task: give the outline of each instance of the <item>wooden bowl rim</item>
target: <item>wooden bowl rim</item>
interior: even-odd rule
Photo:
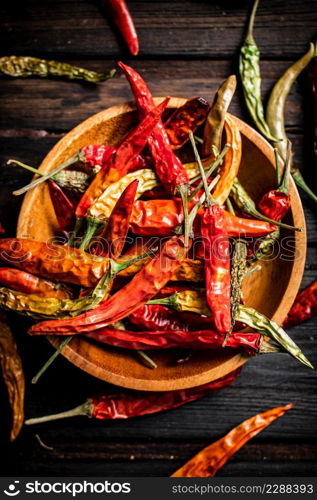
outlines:
[[[183,389],[197,386],[220,378],[243,365],[250,357],[243,353],[234,354],[223,363],[201,373],[170,380],[163,379],[153,380],[123,376],[108,369],[97,365],[79,354],[70,344],[63,349],[62,354],[73,364],[89,374],[107,382],[127,388],[148,391],[162,391]],[[306,252],[306,230],[304,214],[300,199],[295,183],[291,180],[290,190],[292,201],[291,212],[293,217],[294,225],[302,227],[304,231],[295,234],[295,247],[300,250],[302,257],[292,269],[286,291],[272,318],[276,322],[282,322],[286,313],[290,308],[298,291],[301,282],[304,269]],[[56,158],[72,142],[81,136],[83,131],[119,115],[135,111],[135,102],[128,101],[111,107],[97,113],[88,118],[75,127],[59,140],[46,156],[39,167],[41,171],[48,172],[53,168]],[[230,114],[237,124],[242,134],[259,149],[272,165],[274,165],[274,155],[272,146],[256,131],[250,126],[235,116]],[[17,236],[25,234],[23,217],[25,208],[31,204],[35,198],[37,190],[33,189],[26,194],[21,207],[17,227]],[[189,99],[178,97],[171,97],[167,108],[176,108],[181,106]],[[47,337],[51,344],[57,347],[61,341],[57,338]],[[165,97],[154,97],[156,105],[163,101]]]

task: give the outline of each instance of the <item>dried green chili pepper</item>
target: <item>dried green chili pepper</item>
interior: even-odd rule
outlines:
[[[12,411],[12,421],[10,437],[12,442],[18,435],[22,427],[24,419],[24,405],[25,383],[22,364],[12,332],[7,323],[5,315],[0,310],[0,367],[2,370],[2,376],[8,392],[10,404]]]
[[[8,56],[0,58],[0,75],[4,75],[14,77],[32,77],[30,76],[47,77],[52,76],[57,77],[61,77],[69,79],[83,80],[88,82],[95,83],[101,82],[110,79],[115,75],[116,71],[115,69],[110,70],[108,74],[94,72],[83,68],[71,65],[67,63],[48,60],[25,56]]]
[[[272,135],[269,125],[265,120],[263,106],[261,98],[261,91],[260,60],[260,53],[253,36],[253,30],[255,15],[260,0],[256,0],[254,3],[249,22],[247,34],[244,44],[240,50],[239,67],[240,76],[243,88],[244,96],[247,107],[252,118],[261,133],[270,141],[276,141],[279,136],[276,132],[276,136]]]
[[[313,43],[311,43],[308,52],[287,69],[275,85],[272,91],[268,102],[266,116],[271,132],[282,140],[276,143],[276,147],[283,161],[286,161],[287,149],[287,138],[284,121],[284,114],[286,99],[293,84],[297,78],[313,58],[315,53],[315,47]],[[305,192],[317,203],[317,197],[312,191],[306,183],[299,169],[292,165],[291,172],[294,180],[299,187]]]
[[[255,218],[261,220],[274,224],[274,225],[297,231],[301,231],[301,228],[297,228],[269,218],[258,211],[255,204],[252,199],[236,177],[233,183],[231,190],[231,195],[235,203],[241,211],[245,213],[250,215]]]
[[[220,153],[221,149],[223,129],[225,122],[226,114],[230,104],[236,88],[236,79],[235,75],[230,75],[220,86],[216,94],[211,108],[206,119],[204,129],[204,133],[202,149],[202,156],[206,157],[211,155],[215,157]]]
[[[246,273],[246,259],[247,253],[246,242],[240,239],[236,239],[234,243],[234,249],[232,257],[231,266],[231,308],[232,327],[233,329],[240,303],[242,290],[242,283]]]
[[[308,360],[300,349],[283,329],[273,321],[268,318],[251,307],[247,307],[240,304],[237,309],[236,320],[247,325],[262,334],[269,337],[283,347],[290,355],[307,366],[313,369],[313,365]],[[184,291],[176,292],[168,297],[148,301],[147,304],[158,304],[173,308],[180,312],[184,311],[193,312],[202,315],[210,316],[210,309],[209,311],[204,295],[203,291],[186,290]]]

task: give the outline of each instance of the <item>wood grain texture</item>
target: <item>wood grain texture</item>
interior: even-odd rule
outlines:
[[[0,449],[6,459],[2,475],[96,475],[119,476],[168,475],[203,446],[218,438],[243,419],[273,406],[293,402],[297,404],[295,408],[240,451],[218,474],[226,476],[295,476],[316,475],[316,374],[284,355],[280,355],[278,364],[263,356],[248,363],[235,383],[217,394],[170,412],[124,422],[97,422],[80,418],[25,430],[15,445],[9,445],[5,438],[10,416],[4,388],[0,380],[1,424]],[[236,72],[238,48],[242,40],[250,2],[198,0],[172,1],[128,0],[141,38],[141,57],[133,60],[133,65],[145,75],[155,95],[202,95],[209,99],[219,83],[232,72]],[[30,178],[30,174],[4,165],[5,160],[13,156],[37,166],[64,133],[90,115],[107,107],[131,98],[130,89],[119,72],[113,81],[96,86],[56,80],[23,80],[1,79],[0,150],[0,218],[10,235],[14,235],[21,200],[10,195],[11,191],[25,184]],[[1,3],[1,55],[17,53],[63,59],[101,71],[113,68],[116,58],[130,59],[125,48],[107,20],[99,17],[97,5],[91,0],[28,1],[23,3],[14,1]],[[275,0],[261,2],[256,23],[256,39],[261,50],[262,89],[265,100],[275,80],[290,63],[304,53],[309,41],[316,39],[317,6],[315,1]],[[26,408],[28,418],[76,406],[91,394],[109,392],[116,389],[82,372],[61,357],[36,386],[28,385]],[[307,116],[303,112],[304,78],[294,87],[287,102],[286,123],[296,154],[297,165],[303,168],[307,180],[312,183],[313,165],[308,161],[304,162],[308,128]],[[28,382],[53,351],[45,339],[34,339],[24,335],[30,320],[12,315],[11,320],[23,357]],[[316,207],[302,195],[308,231],[307,269],[301,286],[306,286],[317,277],[317,224]],[[317,365],[316,319],[292,329],[289,333]],[[239,90],[231,109],[233,113],[249,122]],[[55,446],[54,454],[41,449],[34,437],[36,431],[47,444]]]

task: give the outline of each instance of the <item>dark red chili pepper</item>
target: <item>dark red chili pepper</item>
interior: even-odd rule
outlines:
[[[208,329],[210,326],[210,318],[201,316],[197,314],[183,312],[181,313],[161,305],[144,305],[129,316],[129,319],[133,324],[141,329],[146,329],[152,331],[180,330],[185,331],[191,331]],[[169,287],[164,289],[168,291],[167,296],[175,292],[177,287]],[[163,289],[159,295],[164,297],[165,291],[162,295]]]
[[[177,330],[151,331],[138,331],[120,330],[108,327],[99,330],[86,333],[85,338],[90,338],[98,342],[121,348],[137,350],[151,350],[156,349],[185,348],[222,350],[225,342],[226,347],[237,349],[242,349],[250,356],[260,353],[267,352],[267,344],[264,340],[262,335],[258,333],[232,333],[226,339],[226,334],[220,333],[210,330],[187,331]],[[276,351],[280,350],[276,347]]]
[[[283,179],[278,189],[269,191],[263,196],[258,205],[259,210],[266,216],[273,220],[280,221],[284,218],[290,207],[291,202],[289,192],[289,185],[290,169],[292,160],[291,145],[289,141],[288,143],[287,157],[284,168]],[[279,168],[279,161],[277,160],[276,168]]]
[[[72,230],[74,223],[75,210],[75,206],[69,199],[64,192],[58,185],[55,181],[49,179],[48,184],[50,196],[54,209],[57,220],[61,231],[68,233]]]
[[[169,99],[167,98],[157,107],[152,107],[152,110],[145,116],[141,122],[123,141],[118,147],[115,153],[109,157],[107,162],[103,164],[102,168],[97,174],[81,199],[76,209],[76,217],[84,217],[88,209],[92,204],[103,192],[108,185],[117,180],[129,172],[134,166],[150,135],[155,127],[167,105]]]
[[[242,368],[238,369],[230,373],[219,379],[200,386],[187,389],[163,392],[156,392],[130,391],[98,396],[89,399],[83,404],[74,409],[59,414],[26,420],[25,424],[30,425],[58,419],[76,416],[86,416],[102,420],[117,419],[125,419],[139,416],[152,414],[176,408],[206,396],[211,393],[229,385],[236,379]]]
[[[153,297],[164,287],[187,254],[188,248],[184,246],[184,241],[183,237],[174,236],[163,244],[161,248],[150,261],[146,263],[143,267],[133,278],[130,282],[113,295],[108,300],[89,312],[72,319],[45,321],[37,324],[32,327],[29,332],[31,334],[41,334],[45,332],[53,333],[56,332],[65,334],[69,331],[73,333],[83,333],[89,331],[98,329],[118,321],[131,314]]]
[[[313,317],[317,314],[317,280],[310,284],[310,285],[297,295],[293,305],[290,310],[286,318],[283,323],[283,328],[289,328],[296,325],[301,323]]]
[[[72,298],[72,294],[70,290],[67,286],[55,283],[51,281],[43,279],[26,272],[12,268],[0,267],[0,285],[22,292],[31,294],[35,294],[41,297],[54,297],[60,299]]]
[[[190,99],[182,106],[176,109],[174,112],[164,124],[164,126],[168,136],[170,144],[173,150],[179,149],[181,147],[189,140],[189,131],[195,132],[199,126],[205,121],[209,109],[209,105],[207,101],[200,97]]]
[[[148,143],[155,165],[155,171],[168,193],[181,196],[184,212],[185,242],[185,246],[188,246],[189,235],[188,220],[188,208],[189,182],[189,178],[185,168],[180,160],[174,153],[171,147],[167,133],[161,121],[159,121],[153,131]],[[136,101],[136,104],[141,118],[153,108],[155,104],[152,96],[145,82],[139,74],[132,68],[120,62],[118,64],[124,72],[129,82]]]
[[[130,183],[121,195],[112,212],[107,225],[98,238],[97,246],[94,249],[93,253],[96,255],[105,257],[118,258],[120,255],[124,246],[130,223],[130,219],[133,209],[134,202],[139,182],[137,179]]]
[[[100,6],[102,10],[105,10],[106,14],[110,13],[111,16],[118,29],[120,30],[121,34],[125,41],[132,55],[136,56],[139,51],[139,44],[138,39],[133,20],[132,18],[125,0],[98,0]]]

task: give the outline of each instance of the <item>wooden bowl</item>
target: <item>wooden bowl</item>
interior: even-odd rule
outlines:
[[[63,355],[79,368],[107,382],[132,389],[159,391],[182,389],[203,384],[223,376],[245,363],[249,358],[243,353],[225,349],[221,352],[197,351],[188,362],[181,365],[175,365],[176,351],[154,351],[150,354],[159,366],[155,371],[142,365],[136,355],[128,351],[100,346],[82,338],[74,337],[70,344],[63,351]],[[244,293],[246,304],[255,308],[277,322],[281,322],[289,310],[298,291],[304,268],[306,247],[305,220],[299,196],[293,182],[291,182],[292,207],[287,217],[287,223],[304,228],[301,233],[282,232],[283,237],[291,238],[291,242],[285,242],[282,259],[276,257],[263,263],[260,271],[250,276],[245,280]],[[105,110],[87,119],[62,138],[49,153],[42,163],[40,169],[45,172],[50,171],[85,145],[103,143],[116,145],[125,132],[136,122],[137,117],[134,105],[129,102]],[[275,185],[274,157],[272,148],[259,134],[238,118],[234,118],[239,126],[243,139],[243,154],[239,177],[256,202],[262,194]],[[57,224],[46,184],[42,184],[25,195],[18,222],[17,236],[45,241],[53,236],[57,230]],[[172,98],[169,103],[169,108],[177,108],[187,101],[182,98]],[[56,347],[59,342],[57,337],[49,339]],[[162,102],[162,98],[155,98],[156,103]],[[293,253],[286,249],[292,245]]]

